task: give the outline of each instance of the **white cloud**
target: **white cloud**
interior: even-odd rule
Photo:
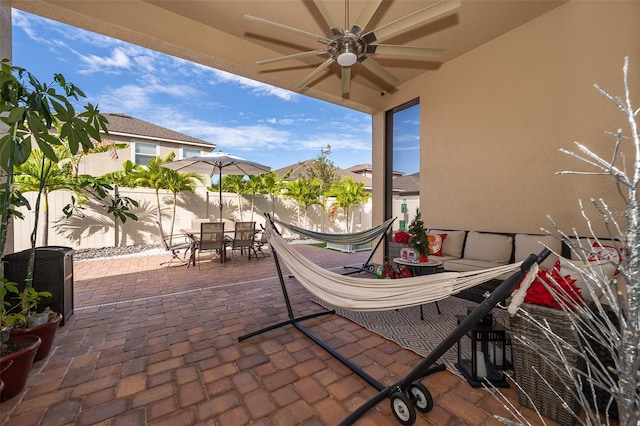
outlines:
[[[218,80],[222,82],[227,82],[236,84],[244,88],[250,89],[256,96],[275,96],[283,100],[288,101],[296,100],[298,95],[293,92],[249,79],[244,77],[217,70],[213,70],[214,73]]]
[[[110,72],[114,70],[130,69],[132,64],[130,58],[123,50],[116,48],[112,53],[110,57],[103,57],[96,55],[84,55],[78,54],[79,58],[85,66],[84,68],[80,68],[78,72],[81,74],[91,74],[97,72]]]

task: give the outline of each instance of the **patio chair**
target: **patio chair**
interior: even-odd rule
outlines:
[[[164,235],[164,244],[167,250],[171,252],[172,256],[170,260],[161,263],[160,265],[164,265],[169,266],[175,261],[179,261],[183,264],[188,262],[187,256],[187,252],[193,249],[193,244],[187,235],[183,234]],[[183,251],[182,255],[179,253]]]
[[[200,234],[197,243],[197,260],[199,270],[200,268],[200,255],[203,250],[215,251],[220,254],[221,263],[226,262],[226,251],[227,243],[224,232],[224,223],[218,222],[207,222],[200,224]]]
[[[262,257],[266,257],[270,255],[269,253],[266,253],[262,250],[264,246],[268,245],[268,238],[264,227],[261,223],[260,228],[261,226],[261,232],[259,233],[260,237],[255,239],[254,245],[256,254],[256,259],[260,254]]]
[[[231,249],[232,263],[233,265],[234,253],[239,249],[243,255],[245,248],[248,252],[248,259],[251,260],[251,252],[253,251],[255,259],[258,259],[255,244],[255,222],[235,222],[235,228],[234,237],[231,243]]]

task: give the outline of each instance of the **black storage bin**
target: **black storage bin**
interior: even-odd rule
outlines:
[[[69,247],[57,246],[36,247],[33,280],[33,288],[39,291],[47,291],[51,293],[51,297],[43,298],[37,309],[42,310],[47,307],[63,315],[60,325],[64,325],[73,312],[74,305],[73,298],[73,249]],[[30,249],[4,256],[4,277],[10,281],[18,283],[20,290],[24,289],[27,268],[29,260]]]

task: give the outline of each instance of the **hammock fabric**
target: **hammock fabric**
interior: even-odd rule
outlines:
[[[298,234],[314,239],[330,243],[352,245],[356,245],[368,243],[388,230],[389,226],[396,218],[392,218],[377,226],[361,232],[343,234],[327,233],[323,233],[307,230],[294,225],[289,224],[273,219],[272,220],[282,226]]]
[[[268,220],[266,230],[270,243],[276,254],[286,265],[290,271],[305,288],[317,297],[336,307],[353,311],[382,311],[420,305],[444,299],[463,290],[485,282],[498,276],[518,270],[522,262],[477,271],[461,272],[450,272],[392,280],[385,280],[345,276],[323,269],[300,254],[279,235]],[[527,279],[536,277],[528,274]]]

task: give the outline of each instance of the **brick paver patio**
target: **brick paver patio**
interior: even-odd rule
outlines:
[[[240,342],[237,337],[288,317],[272,257],[249,261],[236,257],[233,266],[215,261],[202,263],[202,269],[177,265],[159,266],[171,256],[165,255],[74,262],[75,312],[66,325],[59,329],[51,356],[35,365],[23,393],[0,405],[3,425],[240,425],[335,425],[378,392],[290,325]],[[331,315],[304,322],[306,327],[385,386],[393,383],[406,375],[422,358],[339,316]],[[486,391],[472,388],[456,375],[445,370],[422,379],[436,402],[432,412],[417,415],[416,425],[499,425],[493,415],[509,416],[504,406]],[[369,253],[344,254],[309,246],[297,246],[305,255],[326,268],[340,268],[346,264],[361,264]],[[293,279],[287,287],[297,316],[322,310]],[[358,425],[398,425],[386,399],[359,420]],[[517,400],[514,387],[503,391],[512,400]],[[523,409],[534,424],[538,423],[531,412]]]

